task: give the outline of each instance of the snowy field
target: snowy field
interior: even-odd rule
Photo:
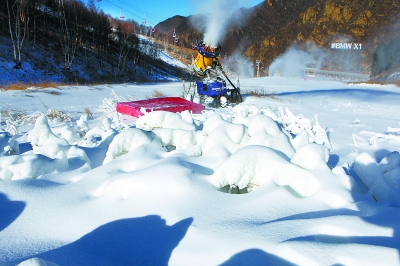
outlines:
[[[139,100],[153,96],[156,91],[166,96],[182,96],[182,82],[139,85],[135,84],[74,87],[19,91],[0,91],[0,110],[3,114],[0,129],[0,258],[0,265],[174,265],[399,265],[400,233],[400,89],[391,85],[346,84],[337,82],[270,77],[240,80],[244,97],[243,104],[223,109],[209,109],[198,115],[151,112],[138,119],[115,115],[110,109],[116,100],[113,91],[120,97]],[[15,119],[26,124],[7,121],[6,112],[19,114]],[[58,115],[58,119],[42,117],[51,109]],[[250,96],[249,91],[266,92],[268,97]]]

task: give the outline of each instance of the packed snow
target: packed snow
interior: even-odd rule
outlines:
[[[400,233],[400,90],[394,85],[348,84],[340,82],[277,77],[241,79],[244,103],[217,109],[207,108],[200,114],[154,111],[137,118],[117,114],[113,109],[116,102],[129,99],[143,100],[156,92],[169,96],[182,96],[183,83],[101,85],[95,86],[67,86],[58,88],[0,92],[0,109],[2,113],[0,129],[0,265],[328,265],[399,265]],[[251,91],[266,92],[258,96],[250,96]]]

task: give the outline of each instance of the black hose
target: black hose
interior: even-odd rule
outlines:
[[[222,73],[231,85],[235,90],[237,94],[239,97],[239,103],[241,103],[243,101],[242,98],[240,91],[241,90],[237,88],[229,78],[222,68],[222,65],[221,67]]]

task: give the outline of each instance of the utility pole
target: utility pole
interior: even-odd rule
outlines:
[[[259,72],[261,60],[256,60],[257,70],[257,77],[260,77],[260,73]]]

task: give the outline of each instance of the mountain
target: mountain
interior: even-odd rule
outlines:
[[[247,58],[253,61],[259,59],[267,67],[278,57],[291,47],[306,51],[318,49],[323,54],[330,54],[323,59],[326,61],[330,58],[349,57],[341,51],[333,51],[331,47],[332,43],[355,43],[363,45],[361,51],[348,51],[352,58],[357,57],[357,69],[352,69],[357,72],[370,73],[372,68],[373,61],[373,54],[380,44],[389,43],[399,35],[394,29],[400,19],[399,15],[400,7],[398,0],[363,1],[359,0],[348,1],[342,0],[300,0],[296,1],[268,0],[250,9],[242,9],[238,12],[249,18],[240,26],[226,27],[225,39],[221,42],[223,53],[232,54],[238,50]],[[190,22],[195,20],[193,15],[189,17],[174,17],[158,24],[155,28],[162,28],[164,33],[172,34],[174,28],[179,36],[180,45],[190,46],[205,33],[197,30]],[[326,62],[320,68],[326,69],[351,71],[334,62]],[[394,69],[399,65],[398,61],[391,65]],[[231,19],[239,18],[237,11]],[[208,18],[204,15],[203,20]]]

